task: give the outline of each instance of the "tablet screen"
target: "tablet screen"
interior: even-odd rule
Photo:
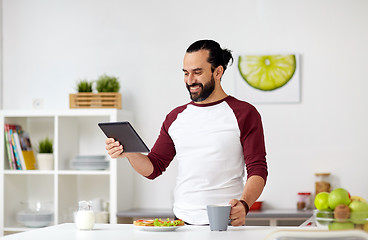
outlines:
[[[124,146],[124,152],[147,152],[151,151],[149,149],[134,129],[130,123],[125,121],[126,122],[112,122],[98,123],[99,126],[108,138],[113,138],[121,143],[120,144]]]

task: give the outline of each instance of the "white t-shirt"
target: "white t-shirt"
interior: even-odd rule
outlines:
[[[206,206],[210,204],[228,204],[231,199],[239,199],[242,193],[244,185],[243,180],[244,176],[245,156],[249,156],[250,168],[255,167],[254,173],[265,178],[267,174],[267,165],[265,159],[265,152],[262,126],[259,114],[253,106],[230,96],[220,101],[209,104],[197,104],[192,102],[173,110],[167,117],[161,130],[160,135],[149,155],[148,155],[155,167],[154,173],[149,178],[153,179],[162,173],[175,155],[178,162],[178,172],[174,194],[174,214],[179,218],[191,224],[208,224]],[[251,170],[247,165],[248,177]],[[243,145],[248,143],[248,147]]]

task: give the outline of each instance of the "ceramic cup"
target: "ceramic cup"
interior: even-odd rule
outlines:
[[[207,212],[211,231],[227,231],[228,224],[230,215],[231,206],[229,205],[207,205]]]

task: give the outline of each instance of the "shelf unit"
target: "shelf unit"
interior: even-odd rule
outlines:
[[[6,110],[0,111],[0,220],[0,236],[10,233],[29,230],[29,228],[23,227],[16,221],[16,213],[21,210],[21,201],[30,201],[34,200],[49,201],[53,202],[54,221],[51,225],[69,222],[73,222],[73,211],[77,210],[78,201],[85,200],[99,199],[109,202],[109,223],[117,223],[116,210],[128,209],[132,207],[132,193],[133,171],[128,162],[124,160],[110,159],[110,167],[106,170],[96,170],[92,171],[74,170],[69,167],[70,161],[77,155],[107,155],[104,142],[106,138],[96,123],[102,122],[125,121],[132,121],[132,114],[128,111],[113,109],[71,109],[60,111],[30,110]],[[4,123],[21,125],[24,130],[29,133],[34,150],[39,140],[45,137],[53,138],[54,146],[54,170],[10,170],[4,138]]]

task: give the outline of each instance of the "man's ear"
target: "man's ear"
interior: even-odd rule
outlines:
[[[224,71],[223,65],[222,67],[221,65],[219,66],[215,69],[214,74],[216,80],[219,79],[221,79]]]

